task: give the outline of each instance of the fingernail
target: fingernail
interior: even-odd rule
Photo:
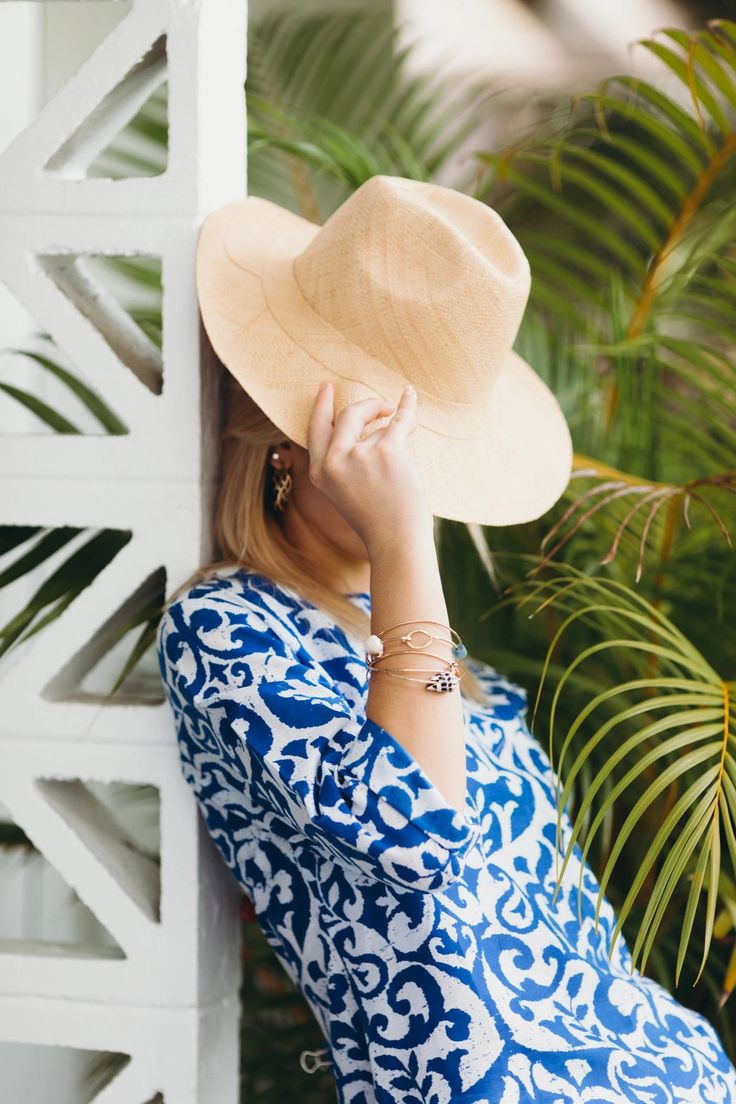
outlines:
[[[404,394],[408,396],[414,394],[414,390],[413,386],[407,384],[404,388]]]

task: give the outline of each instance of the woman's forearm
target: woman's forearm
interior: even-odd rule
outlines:
[[[371,567],[372,632],[381,635],[402,621],[427,619],[427,631],[448,637],[447,629],[432,624],[435,620],[447,627],[447,613],[433,537],[433,517],[409,442],[416,423],[417,392],[406,386],[387,425],[377,426],[393,409],[379,394],[359,400],[334,413],[334,390],[329,382],[319,388],[308,428],[309,479],[322,491],[363,541]],[[438,660],[420,651],[384,658],[371,674],[366,706],[366,717],[385,729],[414,758],[452,807],[463,813],[466,805],[465,745],[462,700],[458,689],[437,693],[425,690],[424,682],[379,673],[381,667],[412,667],[432,670],[444,670],[452,657],[450,644],[435,640],[430,650],[442,657]],[[405,630],[424,627],[421,621]],[[394,651],[399,645],[389,644],[387,650]]]
[[[435,693],[425,690],[424,681],[410,682],[388,674],[370,673],[366,715],[385,729],[403,745],[453,806],[463,813],[466,799],[465,739],[462,703],[459,690]],[[371,568],[371,631],[377,634],[404,620],[426,619],[388,633],[392,637],[422,628],[448,639],[448,616],[432,533],[426,530],[411,537],[386,541],[369,549]],[[378,668],[425,667],[429,673],[447,666],[441,661],[419,651],[380,660]],[[426,649],[452,661],[451,644],[434,640]],[[386,646],[386,651],[408,647],[397,641]],[[410,677],[423,678],[420,671]]]

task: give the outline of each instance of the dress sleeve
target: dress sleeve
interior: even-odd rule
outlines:
[[[480,828],[449,804],[421,767],[394,736],[372,720],[358,714],[324,667],[306,654],[297,634],[267,611],[238,600],[184,599],[169,606],[159,632],[159,652],[162,674],[170,692],[206,727],[246,790],[251,791],[255,774],[263,781],[261,799],[330,859],[347,863],[366,874],[402,887],[431,892],[445,889],[461,875],[465,856],[480,836]]]

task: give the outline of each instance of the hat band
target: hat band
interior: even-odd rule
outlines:
[[[371,387],[387,401],[398,401],[402,389],[410,380],[370,354],[337,330],[314,309],[302,293],[293,268],[294,258],[272,258],[268,270],[259,271],[265,301],[273,316],[292,342],[333,375],[346,381]],[[489,390],[470,404],[438,399],[417,388],[416,420],[419,425],[449,439],[474,440],[484,437],[487,431],[487,411],[495,375],[489,379]],[[356,366],[351,372],[350,362]]]

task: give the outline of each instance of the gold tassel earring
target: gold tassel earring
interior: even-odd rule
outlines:
[[[282,512],[286,508],[288,497],[292,487],[293,482],[292,477],[287,468],[282,471],[274,470],[273,477],[273,484],[275,492],[274,508]],[[272,459],[279,459],[279,454],[275,451],[271,456]]]

